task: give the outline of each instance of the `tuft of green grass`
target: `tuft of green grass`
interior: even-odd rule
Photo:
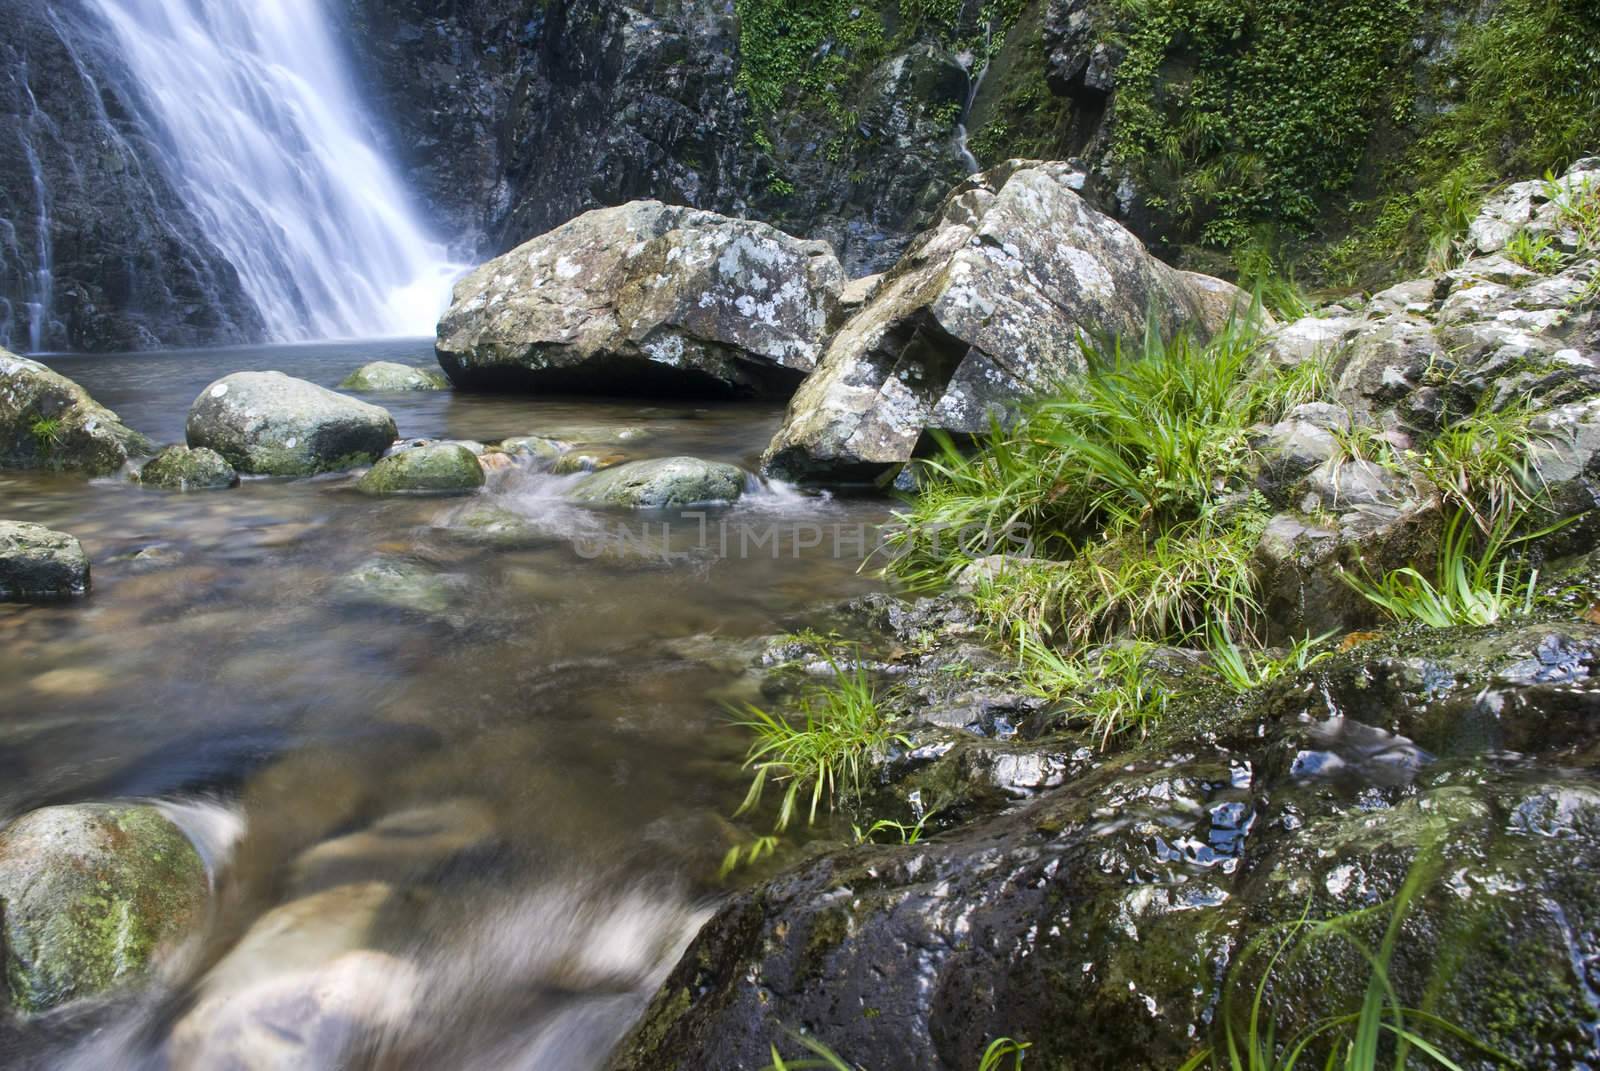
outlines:
[[[1331,655],[1331,650],[1321,649],[1334,634],[1330,632],[1314,637],[1308,635],[1297,641],[1281,654],[1262,652],[1240,645],[1221,628],[1213,627],[1210,632],[1207,647],[1215,674],[1233,690],[1243,693],[1269,684],[1278,679],[1304,671]]]
[[[1178,1071],[1197,1071],[1208,1066],[1219,1071],[1291,1071],[1314,1059],[1313,1053],[1327,1052],[1313,1064],[1327,1071],[1376,1071],[1384,1051],[1392,1051],[1394,1071],[1412,1066],[1412,1053],[1447,1071],[1463,1071],[1444,1048],[1453,1044],[1500,1062],[1509,1060],[1455,1024],[1427,1011],[1404,1006],[1388,971],[1402,939],[1402,925],[1411,905],[1440,870],[1437,851],[1430,850],[1418,858],[1389,906],[1389,918],[1377,946],[1370,945],[1357,935],[1386,905],[1357,910],[1325,921],[1311,922],[1305,913],[1294,923],[1267,931],[1248,944],[1230,972],[1222,990],[1220,1043],[1195,1054]],[[1290,1038],[1279,1039],[1276,1010],[1271,1006],[1271,982],[1276,972],[1312,955],[1330,939],[1348,944],[1370,966],[1358,1009],[1322,1016]],[[1242,985],[1251,965],[1268,952],[1266,965],[1243,1003]]]
[[[29,430],[41,455],[49,457],[60,443],[64,426],[59,417],[41,417],[30,423]]]
[[[1137,641],[1129,641],[1100,649],[1089,656],[1067,656],[1039,639],[1029,637],[1022,640],[1021,655],[1024,680],[1031,691],[1045,699],[1063,704],[1071,718],[1086,722],[1091,735],[1104,749],[1115,734],[1136,731],[1142,736],[1165,714],[1170,697],[1168,689],[1158,684],[1147,671],[1147,662],[1155,645]]]
[[[755,774],[737,814],[743,814],[759,806],[769,782],[784,788],[774,831],[785,831],[803,807],[811,825],[825,802],[831,809],[841,797],[860,797],[864,773],[872,757],[905,738],[892,729],[890,717],[867,670],[857,662],[847,669],[829,658],[836,677],[830,684],[812,689],[800,698],[794,719],[750,704],[744,708],[745,719],[737,723],[754,735],[744,766]]]
[[[1478,544],[1475,530],[1466,513],[1454,513],[1448,521],[1432,580],[1413,567],[1402,567],[1376,580],[1342,573],[1343,581],[1398,622],[1415,621],[1433,628],[1488,625],[1531,611],[1538,574],[1508,555],[1518,544],[1528,541],[1533,535],[1513,535],[1509,525],[1503,525]]]
[[[848,1063],[828,1046],[815,1038],[790,1031],[790,1037],[814,1056],[785,1062],[776,1045],[770,1047],[771,1063],[761,1071],[799,1071],[803,1069],[822,1069],[826,1071],[858,1071],[858,1068]],[[1031,1048],[1032,1044],[1007,1037],[996,1039],[989,1044],[980,1058],[977,1071],[1001,1071],[1008,1057],[1012,1059],[1011,1071],[1021,1071],[1027,1050]]]
[[[1565,259],[1560,251],[1554,247],[1550,235],[1536,234],[1523,230],[1514,235],[1507,243],[1504,250],[1506,257],[1518,265],[1541,274],[1550,275],[1559,272],[1563,266]]]

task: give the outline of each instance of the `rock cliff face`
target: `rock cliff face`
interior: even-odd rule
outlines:
[[[357,63],[391,129],[394,150],[467,256],[499,253],[588,209],[649,197],[771,222],[797,235],[828,239],[854,275],[886,268],[950,185],[969,169],[955,140],[955,124],[967,92],[968,70],[931,35],[909,34],[855,85],[839,87],[839,109],[855,118],[856,137],[834,140],[835,117],[815,115],[792,101],[780,105],[761,126],[741,82],[740,22],[737,5],[720,0],[555,0],[468,0],[445,7],[423,1],[344,0]],[[874,5],[864,5],[860,18],[875,18]]]
[[[261,337],[261,321],[241,290],[236,273],[203,233],[168,179],[161,146],[142,121],[126,72],[86,2],[13,0],[0,9],[0,319],[0,345],[22,350],[57,349],[111,350],[244,342]]]

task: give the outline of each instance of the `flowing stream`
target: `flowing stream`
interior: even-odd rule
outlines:
[[[457,268],[416,217],[407,193],[379,151],[319,0],[92,0],[116,33],[121,50],[170,145],[170,163],[208,237],[223,251],[277,341],[412,335],[431,332]]]
[[[364,498],[341,476],[292,481],[248,480],[238,490],[179,494],[39,473],[0,473],[6,516],[76,533],[94,561],[92,595],[69,605],[0,605],[0,818],[60,801],[160,799],[213,863],[216,886],[204,931],[163,963],[150,988],[0,1027],[0,1065],[7,1068],[430,1067],[580,1071],[601,1065],[725,887],[715,876],[745,784],[739,761],[746,741],[725,704],[758,697],[749,665],[763,637],[802,624],[813,610],[878,586],[860,570],[859,535],[885,519],[883,503],[806,498],[766,488],[707,518],[596,513],[561,501],[562,479],[512,468],[470,499]],[[404,435],[488,440],[536,431],[597,438],[635,427],[620,449],[635,457],[688,454],[750,466],[782,416],[768,405],[622,404],[443,393],[380,396]],[[134,426],[163,441],[180,440],[187,407],[205,384],[230,371],[272,367],[331,387],[364,360],[429,361],[428,342],[390,342],[51,359]],[[460,526],[464,511],[496,506],[527,524],[515,540],[484,539]],[[643,527],[671,558],[605,536]]]

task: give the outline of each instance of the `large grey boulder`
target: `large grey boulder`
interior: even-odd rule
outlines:
[[[784,424],[764,455],[765,468],[784,479],[831,481],[874,478],[892,466],[907,461],[925,431],[977,432],[986,428],[991,417],[1083,370],[1082,335],[1141,334],[1150,314],[1168,334],[1188,327],[1202,334],[1217,319],[1215,294],[1199,298],[1183,275],[1151,257],[1134,235],[1087,204],[1076,192],[1084,177],[1066,164],[1014,161],[963,182],[945,202],[933,227],[921,235],[864,306],[832,340],[821,364],[796,393]]]
[[[744,471],[730,464],[709,462],[690,457],[674,457],[633,462],[602,470],[584,478],[569,494],[573,499],[585,503],[633,508],[671,509],[703,504],[732,502],[742,495],[746,480]]]
[[[123,425],[115,413],[98,404],[80,385],[39,363],[0,349],[0,468],[73,470],[99,476],[117,471],[132,456],[151,453],[153,446],[146,438]]]
[[[90,562],[79,541],[73,537],[33,523],[0,521],[0,600],[39,600],[64,598],[87,594],[90,580]]]
[[[190,931],[205,908],[210,883],[201,857],[177,826],[155,808],[143,805],[82,804],[44,808],[25,815],[0,832],[0,929],[6,989],[16,1009],[38,1013],[70,999],[102,991],[144,972],[157,949]]]
[[[191,408],[187,424],[188,446],[213,449],[241,472],[264,475],[299,476],[345,469],[376,460],[394,441],[398,431],[388,411],[276,371],[235,373],[206,386]]]
[[[795,239],[767,225],[652,201],[641,201],[589,212],[481,267],[456,285],[454,303],[440,322],[436,347],[441,366],[458,386],[614,393],[678,392],[717,395],[787,394],[817,362],[845,277],[826,243]]]

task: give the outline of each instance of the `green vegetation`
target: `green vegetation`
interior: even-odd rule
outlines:
[[[1047,636],[1074,646],[1120,638],[1163,642],[1203,633],[1215,621],[1232,637],[1255,636],[1257,604],[1250,554],[1266,516],[1264,504],[1243,493],[1250,454],[1245,430],[1259,419],[1271,419],[1306,392],[1308,373],[1248,376],[1259,343],[1254,326],[1241,320],[1205,347],[1184,335],[1168,341],[1151,329],[1133,353],[1120,342],[1097,346],[1082,342],[1089,368],[1081,381],[1030,407],[1009,430],[995,429],[975,456],[947,444],[942,456],[928,463],[929,482],[890,541],[896,573],[915,586],[937,585],[998,549],[1020,549],[1037,562],[1013,563],[980,587],[979,602],[992,620],[1007,622],[1015,643]]]
[[[1506,256],[1516,264],[1541,274],[1554,274],[1561,269],[1564,259],[1558,249],[1554,248],[1549,236],[1522,231],[1515,235],[1507,244],[1504,251]]]
[[[1337,280],[1360,284],[1426,265],[1446,267],[1483,194],[1493,186],[1522,176],[1560,169],[1600,143],[1600,80],[1593,76],[1600,63],[1600,9],[1587,0],[1504,0],[1479,24],[1460,27],[1461,47],[1441,62],[1421,95],[1440,101],[1420,116],[1405,95],[1394,99],[1401,126],[1386,140],[1397,146],[1377,161],[1367,185],[1378,193],[1350,206],[1351,233],[1318,258],[1318,271]],[[1381,76],[1408,89],[1411,67],[1401,64]]]
[[[1224,983],[1219,1044],[1188,1059],[1179,1071],[1197,1071],[1208,1066],[1221,1071],[1290,1071],[1303,1065],[1339,1071],[1375,1071],[1386,1053],[1397,1071],[1410,1066],[1413,1053],[1448,1071],[1461,1070],[1440,1044],[1457,1043],[1496,1060],[1500,1055],[1450,1022],[1428,1011],[1403,1007],[1389,970],[1403,937],[1402,925],[1410,905],[1441,870],[1437,852],[1424,852],[1414,864],[1392,902],[1313,923],[1304,916],[1289,926],[1267,931],[1247,945]],[[1272,1008],[1272,977],[1281,970],[1288,973],[1299,960],[1315,957],[1330,941],[1344,942],[1370,966],[1359,1009],[1323,1016],[1287,1039],[1279,1040],[1277,1015],[1294,1010]],[[1361,936],[1387,905],[1390,914],[1376,947],[1367,943]],[[1264,970],[1244,1001],[1241,985],[1252,966],[1271,947]]]
[[[1322,206],[1351,186],[1374,130],[1403,84],[1405,62],[1421,8],[1417,0],[1263,0],[1249,5],[1221,0],[1124,0],[1120,23],[1127,56],[1119,70],[1114,154],[1139,175],[1154,207],[1167,210],[1189,236],[1226,248],[1241,246],[1260,225],[1306,233],[1317,223]]]
[[[61,419],[56,417],[39,417],[32,422],[29,429],[39,453],[45,457],[51,456],[60,443],[63,427]]]
[[[800,698],[796,720],[750,705],[745,708],[746,719],[738,723],[755,735],[744,765],[755,773],[738,814],[746,813],[760,804],[769,781],[785,786],[775,825],[775,833],[786,830],[804,804],[808,823],[814,823],[824,802],[832,808],[841,796],[860,797],[864,770],[871,758],[901,738],[890,728],[890,717],[867,670],[859,664],[846,668],[830,658],[835,677],[830,684],[813,688]]]
[[[806,1035],[792,1034],[794,1041],[813,1054],[813,1058],[784,1061],[776,1045],[770,1048],[772,1063],[762,1071],[799,1071],[803,1069],[823,1069],[827,1071],[858,1071],[824,1043]],[[1032,1044],[1009,1038],[999,1038],[990,1043],[980,1058],[977,1071],[1003,1071],[1007,1058],[1011,1059],[1010,1071],[1021,1071],[1026,1053]]]
[[[1431,580],[1413,567],[1403,567],[1373,581],[1344,574],[1346,583],[1398,621],[1417,621],[1434,628],[1491,625],[1509,616],[1531,610],[1538,571],[1527,571],[1507,555],[1524,537],[1511,536],[1509,528],[1498,529],[1485,539],[1481,548],[1475,546],[1475,531],[1464,512],[1452,515],[1440,547],[1435,575]]]

